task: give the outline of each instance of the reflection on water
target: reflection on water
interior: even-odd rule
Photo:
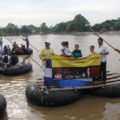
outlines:
[[[60,107],[49,108],[45,107],[38,107],[31,104],[27,102],[25,95],[26,86],[32,81],[38,81],[39,78],[42,78],[42,73],[43,75],[41,68],[38,66],[30,59],[29,61],[31,61],[33,65],[33,71],[27,74],[26,74],[19,76],[8,77],[6,76],[0,76],[0,93],[4,95],[7,101],[7,114],[5,115],[4,116],[3,120],[38,120],[69,120],[119,120],[120,118],[120,98],[113,99],[89,96],[85,96],[83,97],[78,101],[72,104]],[[30,43],[38,49],[40,50],[43,49],[45,40],[49,40],[51,43],[51,47],[55,49],[54,50],[56,54],[59,54],[60,50],[60,45],[61,41],[69,41],[70,45],[70,49],[73,50],[74,46],[76,43],[80,44],[80,49],[81,49],[84,56],[88,55],[89,53],[89,46],[94,44],[96,49],[98,47],[97,42],[97,36],[91,33],[80,33],[82,34],[77,34],[71,35],[67,34],[61,35],[34,35],[29,37],[30,41]],[[114,52],[109,46],[110,54],[108,57],[108,70],[110,70],[114,72],[119,72],[120,64],[119,58],[120,58],[118,53]],[[101,36],[115,47],[120,49],[120,32],[115,32],[113,33],[105,33],[101,35]],[[12,41],[16,41],[20,46],[21,43],[25,44],[25,42],[21,40],[22,39],[18,36],[13,36],[15,37],[9,37]],[[38,52],[34,50],[34,53],[32,57],[38,62],[41,64],[41,62],[38,57],[39,53]],[[4,38],[4,44],[12,44],[5,40]]]

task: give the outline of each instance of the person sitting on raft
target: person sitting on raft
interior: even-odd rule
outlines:
[[[68,57],[73,57],[72,53],[69,49],[69,44],[66,40],[65,45],[65,47],[63,53],[64,53],[63,56]]]
[[[4,67],[8,67],[9,66],[11,61],[10,62],[11,56],[9,56],[6,52],[2,57],[2,61],[4,65]]]
[[[19,62],[18,58],[15,54],[15,52],[12,52],[12,54],[10,60],[11,64],[10,62],[11,65],[15,65]]]
[[[79,48],[79,44],[75,44],[75,48],[73,52],[72,51],[72,56],[73,54],[74,58],[78,58],[82,57],[82,53],[80,49]]]
[[[90,54],[88,55],[94,55],[95,54],[94,47],[95,49],[94,45],[91,45],[90,48]]]
[[[51,60],[52,55],[54,54],[54,50],[50,47],[50,43],[51,42],[47,41],[45,43],[45,48],[41,51],[39,56],[42,61],[43,67],[44,69],[46,66],[47,61]]]
[[[29,54],[25,47],[25,45],[21,44],[21,49],[25,54]]]
[[[15,42],[14,41],[12,51],[14,51],[18,46],[19,45]]]

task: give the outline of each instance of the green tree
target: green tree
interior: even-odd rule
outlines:
[[[84,31],[89,31],[89,27],[90,25],[88,21],[85,17],[80,14],[76,15],[74,19],[70,22],[69,27],[67,29],[70,31],[75,31],[79,32]]]
[[[18,27],[15,25],[11,23],[7,23],[9,24],[4,28],[4,32],[9,35],[18,35],[20,31]]]
[[[40,26],[40,32],[45,33],[47,33],[49,30],[45,22],[43,22]]]
[[[33,31],[28,28],[30,27],[28,27],[24,25],[23,27],[22,25],[21,32],[23,34],[31,34],[32,32]]]

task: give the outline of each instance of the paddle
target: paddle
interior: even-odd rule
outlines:
[[[114,50],[120,54],[120,50],[115,48],[116,47],[114,47],[109,43],[105,40],[92,29],[90,25],[89,27],[90,31],[94,33],[97,37],[102,38],[104,42]]]

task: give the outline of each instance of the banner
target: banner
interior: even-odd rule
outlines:
[[[52,56],[52,61],[48,61],[47,64],[47,68],[45,74],[46,72],[45,78],[50,85],[54,85],[49,83],[57,83],[54,86],[69,87],[79,86],[84,85],[88,85],[88,82],[90,85],[93,80],[94,79],[98,79],[100,76],[100,70],[101,58],[100,54],[93,54],[95,55],[79,58],[72,58],[56,55]],[[51,79],[48,79],[49,78]],[[50,81],[51,80],[53,81]]]

